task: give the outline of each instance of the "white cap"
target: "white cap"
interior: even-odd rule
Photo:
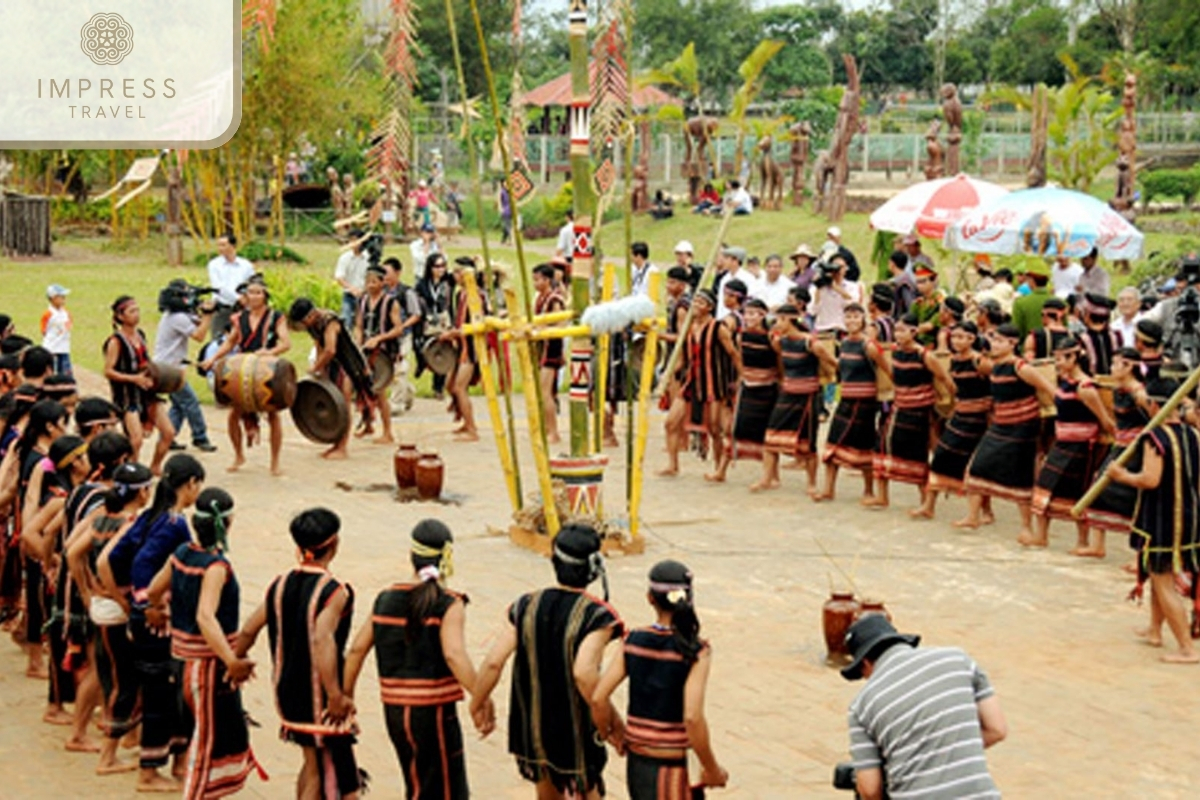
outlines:
[[[841,229],[837,226],[832,226],[827,229],[827,236],[838,239],[840,239],[842,234]]]
[[[693,246],[688,240],[681,240],[676,245],[673,252],[677,253],[684,252],[682,253],[694,254]]]

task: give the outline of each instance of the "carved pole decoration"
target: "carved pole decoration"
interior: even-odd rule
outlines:
[[[792,168],[792,182],[791,186],[793,206],[801,206],[803,202],[805,179],[805,169],[809,155],[811,132],[811,124],[805,120],[793,125],[790,129],[792,140],[789,162]]]
[[[933,180],[943,177],[944,173],[943,162],[943,149],[939,139],[941,122],[936,120],[932,120],[925,136],[928,160],[924,168],[924,175],[927,180]]]
[[[570,112],[570,158],[573,194],[574,226],[574,241],[571,271],[572,309],[578,316],[589,304],[589,285],[593,270],[592,226],[596,200],[592,185],[592,172],[589,151],[591,94],[587,37],[587,0],[570,0],[568,21],[572,98]],[[589,409],[591,342],[588,337],[572,338],[570,406],[570,451],[572,456],[581,457],[588,454]]]
[[[1137,79],[1133,73],[1126,73],[1122,103],[1124,114],[1119,125],[1117,170],[1118,176],[1115,196],[1110,203],[1113,208],[1132,222],[1135,213],[1134,202],[1134,195],[1136,184],[1137,135],[1136,110]]]
[[[956,176],[961,171],[960,162],[960,147],[962,139],[962,132],[963,112],[956,85],[952,83],[942,85],[941,92],[944,122],[948,128],[945,172],[951,177]]]
[[[1031,138],[1031,152],[1027,167],[1027,188],[1034,188],[1045,186],[1047,179],[1046,151],[1048,120],[1048,94],[1044,84],[1040,84],[1034,88],[1032,103]]]
[[[846,195],[849,172],[849,148],[858,127],[860,92],[860,82],[856,62],[853,56],[842,54],[847,75],[847,84],[839,108],[838,119],[830,147],[830,159],[832,170],[832,183],[828,205],[827,219],[831,222],[840,221],[845,212]]]

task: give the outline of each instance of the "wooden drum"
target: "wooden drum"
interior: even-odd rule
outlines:
[[[296,370],[292,363],[280,357],[253,353],[242,353],[219,360],[213,367],[214,381],[214,394],[218,403],[231,406],[244,413],[266,413],[284,411],[295,403],[297,384]]]
[[[1052,386],[1057,386],[1057,375],[1054,358],[1035,359],[1029,362],[1032,367],[1040,372]],[[1057,417],[1057,412],[1053,393],[1047,396],[1044,392],[1038,391],[1038,397],[1041,418]]]
[[[160,362],[150,361],[148,365],[148,373],[154,382],[152,393],[160,395],[169,395],[183,388],[185,381],[185,375],[181,368]]]

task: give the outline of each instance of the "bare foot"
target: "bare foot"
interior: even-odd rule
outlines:
[[[923,507],[919,507],[917,508],[911,509],[907,512],[911,518],[918,519],[934,519],[934,514]]]
[[[67,751],[85,753],[96,753],[100,751],[100,745],[95,741],[85,736],[81,739],[70,738],[65,742],[64,747]]]
[[[751,493],[755,493],[772,490],[780,488],[780,483],[776,481],[759,481],[750,485],[749,490]]]
[[[1200,654],[1192,650],[1187,652],[1173,653],[1166,653],[1161,656],[1161,661],[1170,664],[1195,664],[1200,663]]]
[[[455,441],[468,442],[478,441],[480,437],[477,432],[471,431],[465,431],[454,434],[453,438]]]
[[[810,494],[811,498],[814,502],[823,502],[835,500],[835,494],[828,492],[819,492]]]
[[[725,476],[719,474],[713,473],[708,473],[704,475],[704,480],[709,482],[718,483],[723,483],[725,480]]]
[[[277,465],[273,465],[270,469],[270,475],[277,477],[282,476],[284,473],[282,469]]]
[[[179,792],[181,788],[180,784],[174,780],[161,776],[156,773],[152,777],[139,779],[136,789],[139,792],[156,793]]]
[[[1134,634],[1147,645],[1153,647],[1161,647],[1163,643],[1161,632],[1153,632],[1148,628],[1134,629]]]
[[[395,443],[394,437],[390,435],[383,435],[376,437],[371,441],[375,444],[391,444]]]
[[[43,716],[42,721],[48,724],[55,725],[71,725],[74,721],[73,715],[60,708],[47,710]]]
[[[1030,532],[1026,531],[1020,534],[1017,538],[1017,542],[1024,547],[1031,548],[1046,548],[1048,545],[1048,540],[1035,538]]]
[[[859,499],[860,505],[866,508],[876,509],[885,508],[887,507],[888,503],[872,495],[866,495]]]
[[[668,467],[655,472],[655,475],[661,477],[673,477],[679,475],[679,469]]]
[[[1106,555],[1106,551],[1088,547],[1081,546],[1071,550],[1069,554],[1077,556],[1103,559]]]
[[[980,527],[979,521],[974,520],[968,517],[953,521],[952,526],[959,529],[976,529]]]
[[[232,473],[237,472],[245,463],[245,458],[238,457],[229,467],[227,467],[226,471]]]
[[[994,514],[988,513],[982,513],[980,520],[980,525],[991,525],[995,523],[996,519]]]
[[[28,678],[40,680],[47,680],[49,677],[49,673],[44,665],[31,665],[26,669],[25,676]]]
[[[95,774],[103,776],[132,772],[138,768],[137,762],[127,762],[119,760],[114,760],[113,762],[97,766]]]
[[[345,449],[335,448],[326,451],[320,455],[321,457],[328,460],[345,460],[349,457]]]

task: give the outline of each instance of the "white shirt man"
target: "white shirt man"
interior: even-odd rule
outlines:
[[[650,274],[659,271],[657,267],[648,260],[649,249],[645,242],[634,242],[631,248],[631,255],[632,269],[630,290],[632,295],[648,295],[649,290],[648,281]]]
[[[725,200],[726,205],[732,206],[734,215],[748,215],[752,213],[753,209],[753,201],[751,196],[747,190],[738,182],[732,180],[730,189],[727,194]]]
[[[738,247],[725,247],[720,256],[718,264],[720,269],[712,287],[718,299],[718,306],[714,313],[718,320],[724,319],[730,312],[723,302],[725,284],[734,278],[737,274],[745,271],[742,266],[747,256],[745,249]]]
[[[218,256],[209,261],[207,268],[210,286],[216,290],[215,300],[219,305],[231,307],[238,303],[238,287],[255,274],[255,269],[252,263],[236,254],[236,237],[224,236],[217,240]]]
[[[751,296],[762,300],[771,312],[788,302],[788,293],[795,284],[788,278],[782,274],[782,258],[776,255],[771,255],[766,259],[763,279],[750,292]]]
[[[1055,296],[1065,299],[1070,295],[1076,293],[1078,284],[1084,273],[1083,267],[1077,263],[1072,263],[1067,257],[1057,257],[1051,271],[1052,286]]]
[[[568,259],[572,259],[574,254],[574,225],[572,216],[568,215],[564,225],[558,230],[555,255],[561,258]]]
[[[1110,328],[1118,338],[1119,347],[1135,347],[1136,324],[1140,316],[1140,296],[1138,290],[1133,286],[1123,288],[1117,297],[1117,314],[1111,319]]]
[[[418,281],[425,275],[426,263],[429,255],[440,252],[440,246],[436,239],[436,229],[430,224],[424,224],[421,228],[419,237],[410,244],[410,251],[414,281]]]

